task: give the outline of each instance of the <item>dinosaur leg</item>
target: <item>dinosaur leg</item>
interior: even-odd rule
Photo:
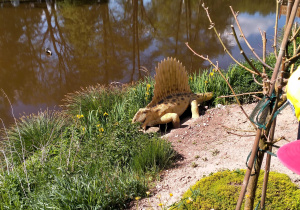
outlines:
[[[179,117],[177,113],[168,113],[164,115],[159,119],[161,120],[161,124],[165,124],[171,122],[172,122],[174,128],[179,128],[180,126],[180,121]]]
[[[199,117],[199,113],[198,104],[197,100],[193,100],[191,103],[191,106],[192,118],[198,118]]]

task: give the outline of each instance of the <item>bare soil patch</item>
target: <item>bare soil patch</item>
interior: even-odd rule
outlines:
[[[161,173],[160,180],[156,182],[156,186],[152,189],[150,198],[140,200],[138,209],[161,209],[157,205],[162,202],[167,206],[181,199],[182,194],[204,176],[222,170],[246,169],[246,160],[248,155],[251,150],[255,136],[254,130],[251,124],[242,112],[238,105],[231,105],[227,106],[220,106],[216,108],[209,109],[197,119],[190,119],[184,122],[179,129],[174,129],[162,137],[167,139],[171,142],[175,150],[179,153],[182,158],[176,162],[174,167]],[[277,124],[275,134],[275,139],[284,136],[287,140],[292,141],[296,140],[297,135],[298,123],[290,107],[286,107],[277,117]],[[294,173],[281,164],[278,158],[272,157],[271,164],[271,171],[275,171],[287,174],[293,182],[300,186],[300,176]],[[257,104],[249,104],[244,106],[245,110],[249,115]],[[289,142],[283,140],[277,143],[279,147]],[[136,203],[130,209],[137,209]],[[171,198],[169,193],[174,194]],[[276,153],[275,147],[272,151]],[[264,168],[264,162],[262,168]]]

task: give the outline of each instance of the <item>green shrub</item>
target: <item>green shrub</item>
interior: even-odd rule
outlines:
[[[245,170],[237,170],[235,171],[222,171],[203,178],[199,181],[186,192],[180,202],[174,203],[172,209],[216,209],[214,210],[223,209],[234,209],[238,199],[245,173]],[[265,209],[300,209],[300,191],[295,184],[292,183],[287,175],[274,172],[270,172],[269,177],[266,201],[265,204]],[[256,205],[260,200],[264,173],[262,170],[259,178],[255,201]]]

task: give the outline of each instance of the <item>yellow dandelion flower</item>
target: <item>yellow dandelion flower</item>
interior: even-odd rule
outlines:
[[[149,92],[146,92],[146,95],[149,95]]]
[[[205,84],[209,83],[207,82],[209,81],[205,80]]]
[[[104,116],[108,116],[108,113],[106,112],[102,115]]]
[[[101,132],[104,132],[104,129],[102,127],[98,130]]]
[[[158,206],[162,206],[164,204],[160,203],[159,202]]]
[[[190,77],[190,81],[191,80],[194,78]]]
[[[79,120],[80,116],[80,115],[76,115],[76,116]]]
[[[97,127],[100,127],[100,124],[97,124]]]
[[[82,127],[82,131],[85,131],[85,127]]]
[[[211,71],[210,76],[213,76],[215,74],[212,72]]]
[[[170,194],[169,194],[171,198],[173,195],[171,192]]]
[[[80,117],[83,118],[85,116],[81,114]]]
[[[152,86],[149,84],[147,84],[147,90]]]
[[[138,200],[142,197],[135,197],[135,200]]]
[[[186,201],[187,205],[188,204],[192,202],[189,200]]]

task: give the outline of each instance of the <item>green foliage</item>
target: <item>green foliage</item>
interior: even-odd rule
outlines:
[[[99,86],[91,87],[69,95],[66,100],[64,113],[52,112],[46,112],[22,118],[18,125],[3,132],[7,139],[0,164],[2,168],[0,178],[0,209],[38,209],[43,208],[66,209],[120,209],[125,208],[129,201],[136,196],[145,196],[149,178],[172,163],[174,153],[171,144],[155,135],[145,134],[138,131],[139,125],[131,123],[131,119],[138,109],[148,103],[153,94],[153,80],[149,79],[148,81],[140,82],[135,87],[128,87],[121,90],[104,88]]]
[[[245,173],[245,170],[228,171],[219,172],[203,178],[199,181],[186,192],[181,200],[173,205],[172,209],[235,209],[236,204],[244,177]],[[300,191],[295,184],[292,183],[287,175],[274,172],[270,172],[269,177],[266,201],[265,206],[266,209],[299,209],[300,205]],[[255,203],[259,202],[261,196],[261,192],[263,181],[264,172],[262,170],[258,182],[258,186],[256,194]]]
[[[20,163],[25,159],[30,156],[36,151],[42,151],[48,146],[52,144],[56,144],[59,139],[64,136],[68,125],[68,118],[62,114],[58,112],[47,110],[43,112],[40,112],[36,115],[23,116],[16,124],[6,131],[2,131],[5,147],[9,150],[15,162]]]

